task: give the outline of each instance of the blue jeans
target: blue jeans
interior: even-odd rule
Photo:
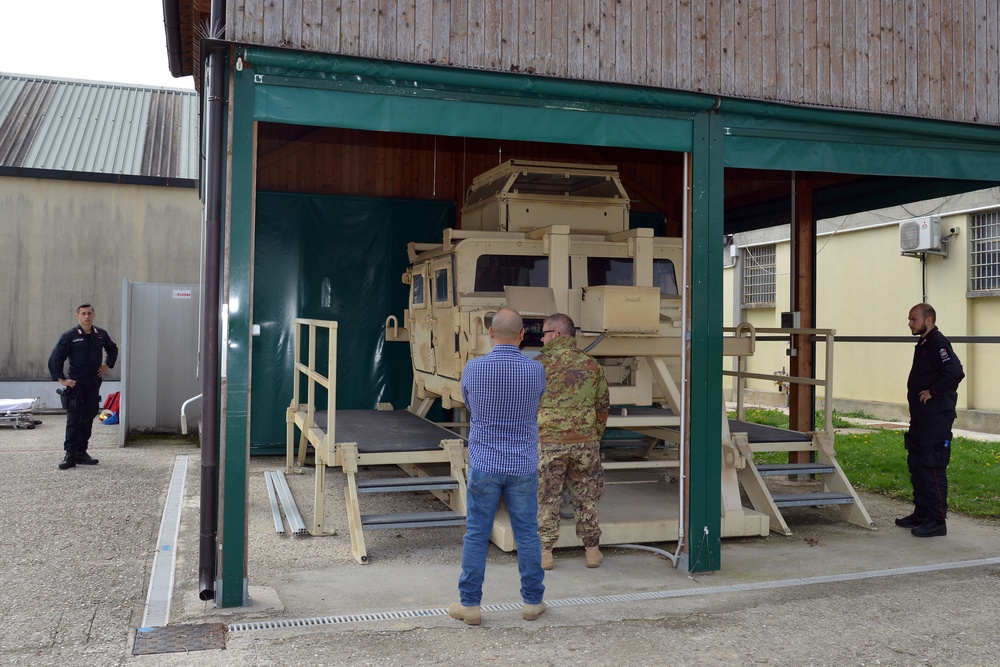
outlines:
[[[541,545],[537,530],[537,505],[538,483],[537,473],[525,476],[504,475],[483,473],[469,466],[468,470],[466,530],[463,543],[462,572],[459,581],[460,602],[464,606],[480,606],[489,540],[500,498],[504,499],[516,541],[522,600],[525,604],[540,604],[544,594],[544,572],[541,567]]]

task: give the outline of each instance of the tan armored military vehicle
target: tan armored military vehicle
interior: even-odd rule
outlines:
[[[468,424],[459,386],[465,363],[492,350],[488,330],[494,313],[508,305],[523,315],[526,332],[523,352],[530,356],[541,348],[542,322],[555,311],[569,314],[578,326],[577,343],[603,365],[611,390],[610,429],[624,429],[628,439],[626,456],[602,456],[608,482],[600,505],[603,544],[674,541],[683,544],[686,456],[691,446],[683,428],[682,380],[685,255],[681,239],[655,237],[650,229],[629,229],[629,201],[616,167],[511,160],[473,179],[462,214],[460,230],[446,229],[441,244],[409,244],[410,265],[402,279],[410,287],[409,306],[400,322],[395,315],[387,319],[386,339],[410,343],[413,371],[412,397],[408,410],[334,411],[331,392],[325,418],[337,420],[336,441],[331,440],[332,421],[322,425],[311,401],[302,405],[296,394],[289,409],[288,463],[291,470],[294,425],[301,429],[299,463],[304,462],[306,439],[316,448],[318,462],[342,467],[348,478],[345,494],[355,558],[367,562],[363,528],[454,526],[464,522],[465,460],[463,441],[441,425],[422,419],[436,400],[458,413],[452,428]],[[843,503],[846,518],[863,526],[873,525],[835,460],[831,434],[797,434],[758,425],[732,433],[721,404],[721,536],[767,535],[769,528],[791,534],[778,507]],[[449,506],[450,512],[370,516],[360,512],[359,493],[428,489]],[[792,494],[779,502],[764,483],[764,475],[786,474],[790,471],[821,475],[824,493]],[[755,466],[755,451],[807,451],[816,451],[817,464]],[[723,355],[741,357],[754,353],[753,327],[739,325],[733,335],[723,336]],[[361,467],[394,464],[419,480],[356,480]],[[495,520],[491,540],[508,552],[517,546],[503,509]],[[316,505],[313,534],[322,534],[323,469],[317,464]],[[580,545],[571,522],[563,522],[556,547]],[[663,440],[681,445],[656,452],[654,445]],[[327,381],[309,368],[309,382]],[[754,508],[743,507],[741,485]],[[428,442],[418,442],[416,419]],[[325,324],[301,319],[299,327]],[[715,535],[704,525],[698,535]]]
[[[613,405],[652,406],[656,401],[672,409],[672,415],[628,419],[635,424],[676,425],[679,413],[675,380],[680,349],[682,299],[678,291],[682,266],[681,239],[654,237],[651,229],[629,229],[629,200],[615,166],[552,163],[511,160],[473,179],[461,217],[462,230],[446,229],[442,244],[409,244],[411,266],[402,277],[410,287],[409,305],[402,330],[391,316],[386,338],[410,341],[414,377],[412,411],[423,416],[437,397],[445,408],[461,407],[460,379],[465,362],[489,352],[492,345],[488,330],[493,314],[503,306],[513,307],[525,317],[525,354],[540,350],[542,322],[551,313],[566,312],[579,327],[578,343],[598,359],[606,371]]]

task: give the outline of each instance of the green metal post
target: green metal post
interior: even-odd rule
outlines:
[[[254,90],[252,70],[240,71],[230,71],[233,82],[230,110],[230,204],[227,219],[228,248],[225,268],[228,290],[222,294],[228,307],[228,340],[221,341],[225,348],[225,380],[220,484],[219,587],[217,599],[221,608],[247,605],[248,478],[249,458],[249,378],[251,358],[251,338],[253,207],[254,123],[253,110]]]
[[[693,125],[691,255],[691,316],[689,434],[690,441],[687,532],[688,536],[687,567],[689,573],[720,570],[721,534],[721,424],[723,404],[722,381],[723,274],[722,261],[724,206],[723,119],[715,114],[696,114]]]

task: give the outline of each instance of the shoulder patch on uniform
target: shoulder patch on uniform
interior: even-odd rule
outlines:
[[[939,348],[939,352],[942,362],[946,362],[950,361],[950,356],[949,352],[947,348]]]

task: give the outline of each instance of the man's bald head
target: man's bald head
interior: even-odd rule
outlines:
[[[519,313],[513,309],[504,307],[500,309],[493,317],[490,329],[496,341],[502,344],[519,344],[523,333],[523,322]]]
[[[935,328],[936,318],[936,311],[930,304],[924,303],[919,303],[912,307],[909,312],[908,319],[908,326],[913,334],[922,338],[929,334]]]

